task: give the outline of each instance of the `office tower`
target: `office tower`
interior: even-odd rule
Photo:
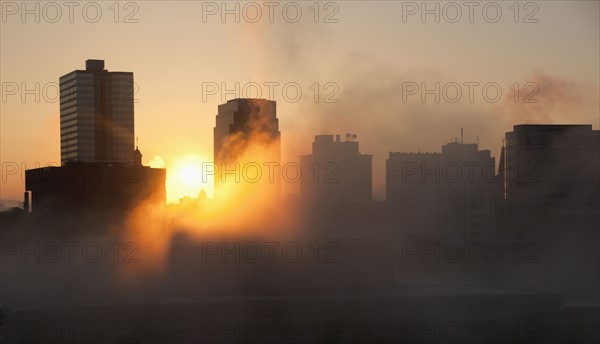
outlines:
[[[404,232],[431,234],[441,238],[481,239],[494,237],[495,225],[494,215],[495,193],[498,183],[495,173],[495,160],[490,154],[489,150],[478,150],[478,144],[464,144],[460,139],[444,145],[441,153],[420,153],[390,152],[389,157],[386,161],[386,191],[390,220],[398,223]]]
[[[234,187],[229,190],[236,190],[234,184],[245,185],[256,184],[264,188],[254,188],[254,191],[263,194],[267,192],[272,192],[279,198],[281,190],[280,154],[281,155],[279,123],[276,114],[276,102],[263,99],[245,99],[237,98],[218,106],[218,112],[214,129],[214,159],[216,167],[216,172],[214,177],[215,191],[215,197],[223,197],[219,193],[227,183]],[[260,175],[255,171],[260,167]],[[273,177],[271,180],[269,174]]]
[[[565,125],[526,124],[513,126],[513,132],[507,132],[504,150],[504,159],[500,161],[500,174],[503,180],[504,207],[507,230],[528,231],[546,235],[551,228],[574,231],[578,228],[591,228],[598,223],[600,204],[600,131],[592,129],[592,125]]]
[[[332,135],[317,135],[312,145],[312,154],[300,156],[302,173],[301,182],[301,198],[308,201],[333,201],[337,202],[358,201],[372,201],[372,155],[363,154],[359,153],[359,144],[355,139],[355,135],[347,134],[345,141],[340,141],[340,135],[336,135],[335,141]]]
[[[104,60],[86,60],[86,70],[77,70],[60,77],[60,112],[61,144],[61,160],[63,164],[68,161],[99,162],[132,162],[134,145],[134,93],[133,72],[110,72],[104,69]]]

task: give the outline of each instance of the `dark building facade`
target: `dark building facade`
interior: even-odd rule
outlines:
[[[495,194],[498,182],[496,177],[495,160],[490,154],[490,150],[479,150],[477,144],[465,144],[455,141],[442,146],[442,153],[418,153],[390,152],[389,157],[386,161],[386,191],[390,222],[399,224],[405,233],[422,233],[433,234],[439,237],[482,239],[494,237],[495,227]]]
[[[134,145],[134,91],[133,72],[110,72],[104,69],[104,60],[86,60],[86,70],[77,70],[60,77],[60,94],[61,162],[73,161],[94,162],[102,161],[111,162],[132,162],[132,152]]]
[[[166,203],[166,191],[165,186],[166,170],[147,167],[140,164],[124,163],[109,163],[97,162],[93,163],[73,162],[68,162],[62,166],[39,168],[26,171],[26,190],[31,192],[31,213],[36,214],[59,215],[89,211],[126,211],[143,202],[162,204]]]
[[[574,229],[581,226],[589,227],[598,224],[600,201],[600,131],[592,129],[592,125],[570,125],[524,124],[515,125],[512,132],[507,132],[503,157],[500,162],[500,174],[502,181],[503,204],[505,227],[519,230],[525,228],[533,230],[554,227],[570,228]]]
[[[260,193],[271,192],[278,197],[281,195],[280,166],[274,171],[272,181],[268,176],[269,164],[280,165],[281,155],[281,134],[279,130],[279,121],[276,114],[276,102],[264,99],[247,99],[237,98],[218,106],[218,112],[214,129],[214,160],[216,167],[214,179],[215,189],[215,197],[220,198],[231,192],[222,192],[226,183],[240,190],[231,183],[247,185],[254,184],[262,186],[253,190]],[[260,178],[257,173],[257,164],[260,169]],[[229,173],[221,173],[226,170],[235,172]]]
[[[340,141],[340,135],[336,135],[335,142],[333,135],[317,135],[312,145],[312,154],[300,156],[300,164],[302,173],[301,180],[301,199],[309,201],[332,201],[337,202],[346,201],[372,201],[372,155],[359,153],[359,143],[350,138],[345,141]]]

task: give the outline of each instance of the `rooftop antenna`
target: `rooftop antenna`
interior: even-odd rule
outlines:
[[[479,136],[477,136],[477,144],[479,147]]]
[[[461,128],[461,139],[460,143],[463,144],[463,128]]]
[[[136,149],[138,149],[139,145],[139,137],[136,136]]]

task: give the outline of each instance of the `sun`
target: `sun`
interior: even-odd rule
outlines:
[[[207,195],[212,196],[213,190],[213,180],[212,175],[203,175],[203,166],[212,162],[210,160],[196,155],[187,155],[173,161],[173,164],[168,164],[167,169],[166,190],[167,188],[167,203],[178,203],[180,199],[186,196],[196,198],[202,189],[207,193]]]
[[[188,187],[196,188],[197,186],[201,185],[202,179],[201,170],[198,166],[190,164],[191,165],[185,165],[181,168],[179,172],[179,176],[182,182]]]

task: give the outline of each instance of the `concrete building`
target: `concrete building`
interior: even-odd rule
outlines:
[[[495,160],[490,154],[490,150],[479,150],[477,144],[465,144],[456,140],[443,146],[441,153],[420,153],[390,152],[389,157],[386,161],[386,189],[389,220],[399,226],[404,233],[416,233],[431,234],[443,238],[484,239],[493,237],[495,230],[494,209],[497,180],[495,173]]]
[[[353,139],[353,135],[347,135],[345,141],[340,141],[340,135],[336,135],[335,142],[333,135],[317,135],[312,145],[312,154],[300,156],[302,174],[301,181],[301,199],[309,201],[359,202],[372,201],[372,155],[359,153],[359,143]]]
[[[132,162],[132,152],[134,145],[134,91],[133,72],[110,72],[104,69],[104,60],[86,60],[86,70],[77,70],[60,77],[60,120],[61,160],[63,164],[69,161],[98,162]]]

